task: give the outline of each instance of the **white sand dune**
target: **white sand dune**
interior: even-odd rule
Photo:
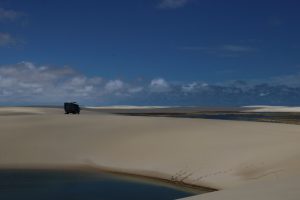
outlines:
[[[263,106],[246,106],[242,107],[247,109],[243,111],[252,112],[300,112],[300,107],[296,107],[280,106],[265,106],[261,105]]]
[[[245,199],[266,200],[299,199],[300,183],[300,126],[294,125],[252,122],[194,119],[165,118],[122,116],[106,114],[97,114],[84,110],[81,115],[64,115],[62,111],[58,109],[35,108],[39,114],[31,115],[0,115],[0,168],[38,168],[83,166],[104,169],[149,176],[184,182],[190,184],[219,189],[219,191],[190,198],[202,200],[241,200]]]

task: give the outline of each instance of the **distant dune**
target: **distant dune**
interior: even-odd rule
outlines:
[[[255,105],[253,106],[246,106],[242,107],[247,109],[244,111],[251,112],[300,112],[300,107],[296,107],[280,106],[273,106],[259,105]]]
[[[225,111],[232,110],[236,111],[253,112],[300,112],[300,107],[279,106],[258,105],[245,106],[239,107],[241,108],[235,107],[227,107],[211,108],[207,107],[177,106],[133,106],[122,105],[118,106],[100,106],[96,107],[92,106],[86,106],[85,108],[89,109],[110,110],[114,109],[123,110],[121,109],[128,110],[139,110],[164,109],[173,110],[177,109],[182,110],[197,110],[201,111],[208,110],[206,111],[213,110],[227,110]]]
[[[200,195],[190,199],[207,200],[298,200],[300,196],[300,126],[296,125],[254,122],[177,118],[123,116],[85,110],[79,115],[64,115],[63,109],[53,108],[29,108],[25,107],[15,108],[0,107],[0,168],[63,168],[82,167],[103,170],[109,170],[166,179],[175,182],[203,186],[220,190],[216,192]]]

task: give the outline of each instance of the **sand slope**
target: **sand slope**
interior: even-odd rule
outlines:
[[[243,192],[249,193],[253,190],[256,195],[262,194],[264,198],[257,197],[252,199],[278,199],[291,190],[291,198],[284,199],[298,199],[298,184],[300,187],[300,177],[299,173],[300,163],[300,126],[294,125],[251,122],[192,119],[141,117],[120,116],[83,111],[81,115],[64,115],[62,110],[39,108],[37,114],[28,114],[18,115],[0,114],[0,168],[16,167],[23,168],[86,166],[101,168],[107,168],[125,172],[146,175],[224,190],[209,194],[201,195],[194,199],[212,200],[223,199],[251,199],[245,197]],[[262,186],[270,187],[267,189],[276,193],[269,192],[269,198],[262,188]],[[291,177],[293,181],[281,181]]]

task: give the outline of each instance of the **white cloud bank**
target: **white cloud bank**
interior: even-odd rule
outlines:
[[[134,83],[118,79],[112,79],[108,80],[99,76],[89,77],[76,71],[70,67],[55,67],[47,65],[39,65],[29,62],[20,62],[20,63],[9,65],[0,65],[0,105],[17,105],[51,104],[60,105],[65,101],[77,101],[82,104],[97,105],[129,104],[142,105],[226,105],[238,104],[240,105],[251,104],[288,104],[299,105],[300,91],[300,87],[299,74],[274,78],[270,78],[264,82],[251,83],[251,81],[235,81],[229,84],[209,84],[199,81],[183,83],[177,82],[169,82],[162,78],[156,78],[149,81],[139,82]]]
[[[1,102],[10,100],[24,102],[55,102],[57,100],[72,98],[79,98],[87,96],[93,91],[94,84],[93,80],[78,74],[72,69],[67,67],[57,68],[46,66],[37,66],[30,62],[23,62],[13,65],[0,66],[0,92]]]
[[[11,65],[0,65],[0,103],[8,102],[17,103],[15,102],[44,103],[56,103],[69,100],[76,101],[87,101],[100,102],[111,97],[123,95],[126,96],[138,93],[142,91],[144,87],[132,85],[121,80],[106,80],[99,76],[89,77],[78,73],[70,67],[53,67],[45,65],[36,65],[30,62],[22,62]]]

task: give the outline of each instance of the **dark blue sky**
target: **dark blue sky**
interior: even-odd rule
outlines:
[[[160,0],[131,0],[127,1],[119,0],[92,0],[84,1],[36,0],[16,1],[12,0],[2,2],[2,7],[24,13],[23,17],[18,22],[1,24],[1,31],[8,32],[19,40],[23,41],[22,47],[16,48],[0,48],[0,61],[6,64],[29,60],[35,63],[57,65],[69,65],[87,74],[95,74],[109,78],[146,78],[161,77],[179,81],[202,80],[209,82],[236,79],[261,78],[298,72],[300,68],[300,20],[300,1],[272,0],[268,1],[242,0],[229,1],[217,0],[191,0],[176,8],[160,8]]]
[[[186,82],[199,81],[209,83],[218,83],[233,80],[261,80],[269,78],[295,74],[300,72],[300,2],[296,0],[172,0],[76,0],[69,1],[55,0],[28,0],[24,1],[16,0],[0,0],[0,38],[0,59],[1,65],[10,65],[25,61],[29,61],[39,65],[46,65],[59,67],[68,66],[89,77],[98,76],[108,79],[118,79],[133,82],[139,80],[151,80],[158,77],[175,82]],[[8,11],[16,13],[8,16]]]

